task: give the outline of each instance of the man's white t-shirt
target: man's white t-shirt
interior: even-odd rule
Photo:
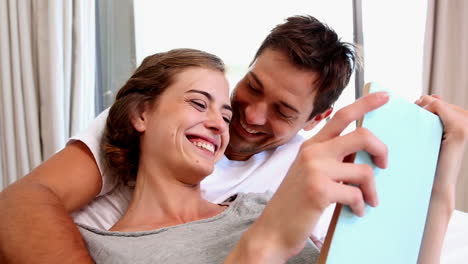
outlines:
[[[215,171],[201,182],[202,197],[214,203],[220,203],[236,193],[262,193],[266,191],[276,191],[289,169],[296,156],[301,145],[304,141],[303,137],[297,135],[287,143],[276,148],[258,153],[246,161],[236,161],[230,160],[224,156],[215,166]],[[77,136],[70,139],[69,143],[78,140],[86,144],[93,154],[103,178],[103,186],[98,197],[84,208],[73,213],[75,222],[98,228],[107,230],[113,226],[127,209],[133,191],[127,187],[115,189],[106,175],[103,160],[99,148],[100,139],[103,133],[108,113],[107,109],[97,117],[91,124],[89,128]],[[334,206],[330,206],[324,213],[314,231],[316,237],[323,240],[327,230]]]

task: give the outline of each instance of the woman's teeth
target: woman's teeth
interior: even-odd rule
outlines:
[[[214,150],[215,148],[213,144],[197,141],[192,143],[194,144],[194,145],[200,148],[206,149],[207,150],[211,152],[212,153],[214,153]]]

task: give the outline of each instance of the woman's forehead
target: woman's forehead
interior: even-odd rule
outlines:
[[[177,94],[184,94],[188,91],[193,90],[199,91],[210,94],[214,99],[229,102],[229,87],[228,82],[225,76],[221,71],[217,70],[210,69],[198,67],[197,68],[193,67],[185,70],[176,75],[173,83],[168,90],[173,91],[170,93]]]

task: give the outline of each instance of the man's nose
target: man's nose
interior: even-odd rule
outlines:
[[[266,103],[262,102],[257,102],[247,106],[245,110],[245,120],[247,124],[252,125],[263,125],[266,123],[267,119],[267,107]]]

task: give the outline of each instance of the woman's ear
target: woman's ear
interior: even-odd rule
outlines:
[[[312,118],[311,120],[307,121],[306,125],[302,128],[306,131],[308,131],[315,127],[318,123],[324,119],[325,119],[330,116],[330,115],[333,111],[333,108],[328,108],[328,109]]]
[[[131,114],[130,115],[131,122],[134,128],[139,132],[143,132],[146,130],[147,114],[147,107],[146,105],[143,107],[135,107]]]

